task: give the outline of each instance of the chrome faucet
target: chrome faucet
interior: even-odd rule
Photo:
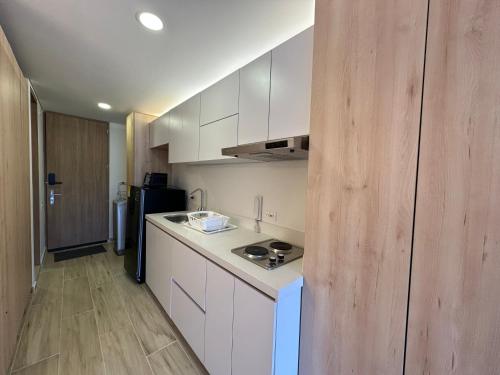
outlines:
[[[206,210],[205,203],[205,192],[201,188],[197,188],[190,193],[190,199],[194,199],[194,195],[196,192],[200,192],[200,207],[195,210],[199,211],[203,211]]]

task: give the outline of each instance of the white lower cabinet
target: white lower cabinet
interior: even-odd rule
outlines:
[[[232,366],[232,373],[240,375],[267,375],[273,374],[274,341],[275,323],[275,302],[271,299],[242,281],[235,279],[234,304],[233,333]]]
[[[207,262],[205,258],[182,243],[174,239],[174,248],[172,256],[172,277],[176,282],[200,307],[203,310],[205,310],[205,305],[206,273]]]
[[[201,255],[154,225],[147,222],[147,233],[146,282],[187,342],[211,375],[290,375],[298,373],[298,364],[301,302],[301,286],[291,285],[281,292],[278,299],[274,300]]]
[[[170,236],[152,224],[148,222],[146,226],[147,246],[146,269],[146,283],[167,313],[170,314],[170,290],[172,246],[175,240]]]
[[[205,314],[199,307],[177,284],[173,279],[172,284],[171,315],[171,318],[200,361],[204,362],[204,354],[205,342],[204,338],[205,326]]]
[[[231,375],[231,368],[233,311],[233,300],[235,279],[234,276],[213,263],[207,262],[207,269],[206,310],[205,335],[205,367],[211,375]]]

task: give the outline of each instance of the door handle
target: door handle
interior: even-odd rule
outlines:
[[[55,204],[55,197],[57,196],[61,196],[64,194],[59,193],[55,193],[53,189],[50,189],[49,196],[49,205],[52,206]]]

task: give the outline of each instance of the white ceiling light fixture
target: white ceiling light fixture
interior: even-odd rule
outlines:
[[[103,102],[99,102],[98,105],[98,107],[102,109],[107,110],[111,109],[111,106],[108,104]]]
[[[137,15],[137,19],[143,26],[149,30],[154,31],[158,31],[162,30],[164,26],[162,20],[156,15],[152,13],[148,12],[139,12]]]

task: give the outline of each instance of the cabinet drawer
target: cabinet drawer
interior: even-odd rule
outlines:
[[[205,308],[206,271],[206,259],[179,241],[175,240],[172,255],[172,277],[179,286],[189,295],[191,299],[195,301],[204,312]]]
[[[203,363],[204,360],[204,338],[205,316],[203,312],[173,280],[172,282],[172,292],[171,315],[172,320],[179,330],[194,352]]]
[[[201,93],[200,118],[200,124],[203,125],[238,113],[239,78],[239,71],[237,71],[224,78],[205,90]]]

